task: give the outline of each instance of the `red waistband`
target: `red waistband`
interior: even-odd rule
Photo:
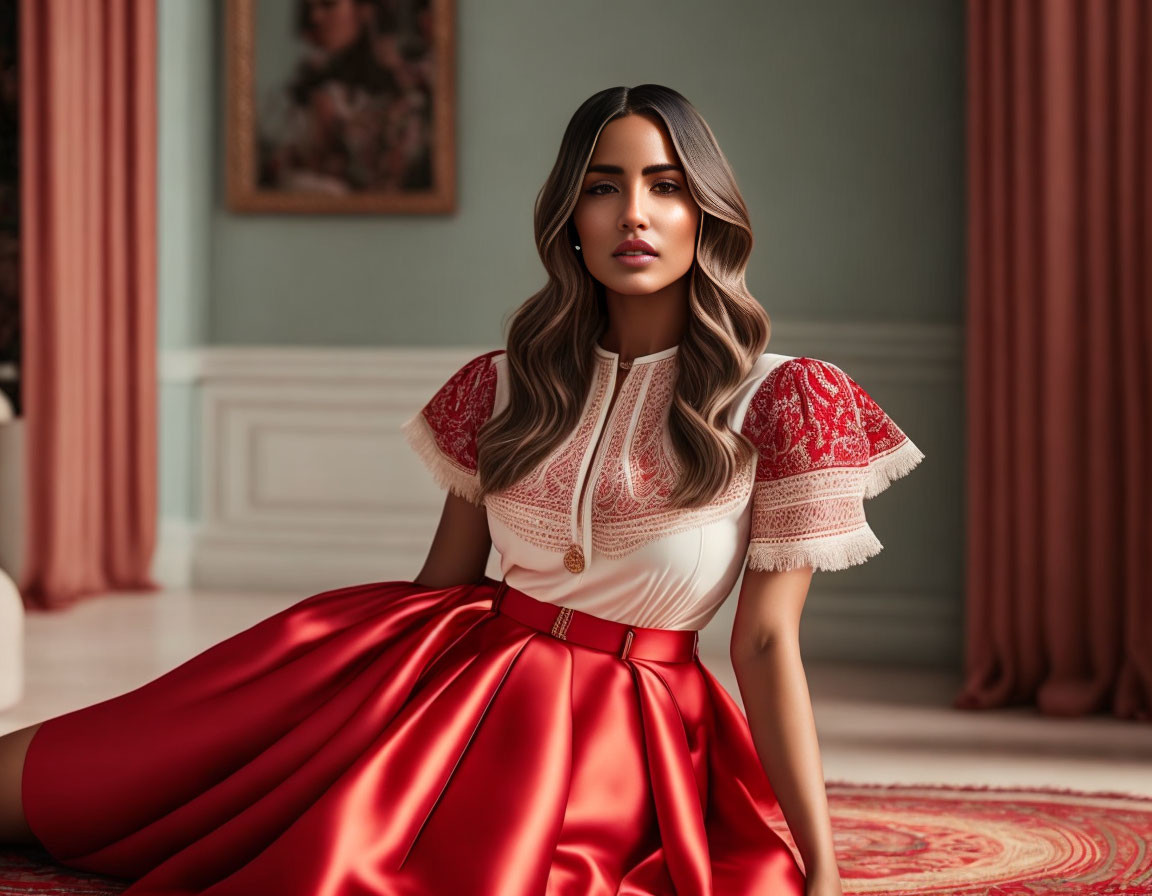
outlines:
[[[694,630],[680,630],[633,626],[537,599],[501,581],[493,601],[492,610],[559,639],[618,655],[622,659],[629,657],[664,662],[692,662],[698,654],[699,632]]]

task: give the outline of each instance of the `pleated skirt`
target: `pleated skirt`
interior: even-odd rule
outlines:
[[[127,896],[607,896],[803,896],[805,881],[741,710],[697,656],[695,632],[633,627],[541,601],[487,577],[480,583],[436,589],[401,580],[349,586],[313,595],[202,652],[137,689],[43,722],[29,746],[21,783],[27,823],[46,851],[61,865],[129,880]]]

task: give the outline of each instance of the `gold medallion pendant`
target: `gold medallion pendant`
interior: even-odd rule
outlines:
[[[571,572],[575,574],[583,571],[585,563],[583,551],[580,546],[576,544],[572,544],[564,555],[564,566]]]

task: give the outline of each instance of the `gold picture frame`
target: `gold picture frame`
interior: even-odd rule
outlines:
[[[352,213],[430,214],[456,211],[455,120],[455,0],[226,0],[227,154],[227,206],[237,212],[329,214]],[[257,46],[258,34],[269,46]]]

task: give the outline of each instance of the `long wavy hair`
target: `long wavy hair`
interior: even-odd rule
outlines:
[[[671,445],[681,469],[668,503],[683,508],[702,506],[722,492],[732,476],[755,456],[754,446],[725,420],[739,386],[769,342],[770,317],[745,287],[745,269],[754,243],[749,216],[729,164],[707,123],[685,97],[666,86],[648,84],[605,89],[587,99],[568,122],[553,169],[537,196],[534,213],[535,242],[549,281],[514,311],[509,322],[506,350],[509,378],[509,404],[478,430],[478,464],[482,496],[510,487],[535,469],[571,432],[578,422],[595,373],[594,345],[610,324],[603,286],[591,276],[577,250],[572,216],[586,169],[603,126],[626,115],[647,115],[664,125],[684,169],[688,187],[701,212],[693,265],[689,272],[689,318],[677,355],[677,375],[668,423]]]

